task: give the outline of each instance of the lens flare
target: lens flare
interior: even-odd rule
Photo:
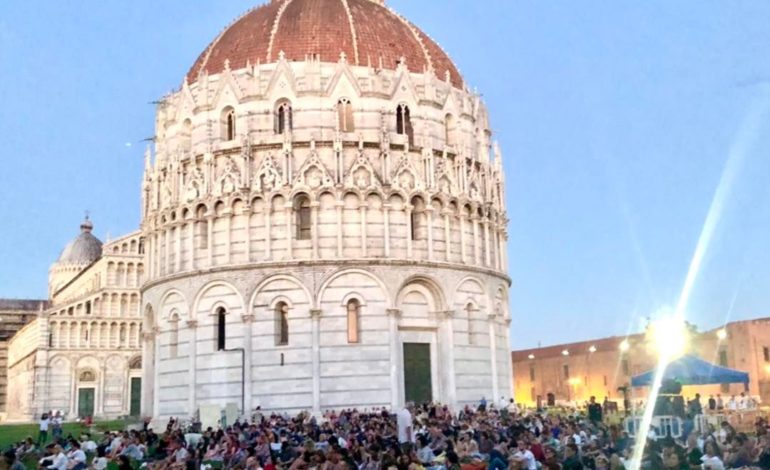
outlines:
[[[684,324],[685,314],[696,279],[701,270],[702,264],[722,214],[723,209],[738,173],[746,156],[757,137],[770,107],[767,90],[763,90],[762,96],[754,101],[732,145],[719,183],[715,192],[686,275],[685,281],[674,313],[670,320]],[[669,362],[675,358],[678,347],[666,346],[659,351],[659,359],[640,425],[637,431],[633,454],[628,466],[629,470],[640,470],[646,442],[652,422],[655,406],[666,368]]]

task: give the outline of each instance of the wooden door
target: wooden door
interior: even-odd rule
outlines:
[[[404,373],[405,398],[406,402],[413,402],[416,404],[426,403],[432,401],[431,355],[430,352],[430,344],[424,343],[403,343]]]

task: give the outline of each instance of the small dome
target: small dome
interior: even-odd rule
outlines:
[[[57,263],[61,264],[80,265],[87,265],[99,259],[102,255],[102,242],[92,234],[93,225],[87,216],[80,226],[81,232],[77,237],[66,246],[58,258]]]

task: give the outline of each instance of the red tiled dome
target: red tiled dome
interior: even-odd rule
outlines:
[[[420,73],[431,67],[442,81],[448,71],[452,85],[462,87],[463,81],[457,69],[444,51],[421,30],[383,5],[383,0],[273,0],[268,3],[249,11],[226,28],[202,53],[187,74],[187,81],[194,82],[202,71],[214,74],[224,71],[227,59],[232,69],[244,68],[248,61],[252,64],[276,62],[282,50],[288,61],[301,61],[315,54],[323,62],[336,62],[344,51],[350,64],[394,69],[403,56],[410,71]]]

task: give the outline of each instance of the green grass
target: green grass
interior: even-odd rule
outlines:
[[[33,441],[37,442],[39,427],[37,423],[31,423],[29,424],[12,424],[0,425],[0,450],[5,450],[28,437],[32,437]],[[101,433],[108,430],[120,430],[124,429],[126,422],[121,420],[114,421],[106,421],[94,423],[90,430],[80,423],[64,423],[62,436],[66,437],[70,434],[76,438],[86,432],[97,433]],[[48,439],[50,443],[51,440],[51,432],[49,427]],[[94,436],[95,441],[99,439],[99,436]]]

